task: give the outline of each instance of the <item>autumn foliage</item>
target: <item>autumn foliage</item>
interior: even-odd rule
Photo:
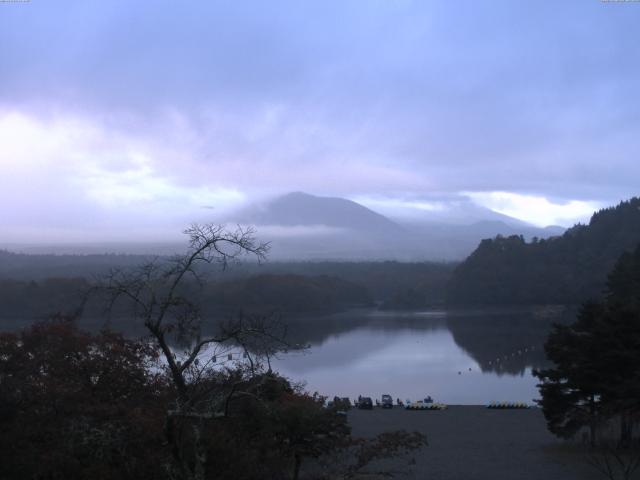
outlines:
[[[150,374],[150,368],[157,358],[157,352],[143,343],[130,341],[115,333],[105,332],[95,335],[78,330],[70,320],[59,318],[45,323],[38,324],[19,334],[7,333],[0,334],[0,478],[25,478],[72,479],[151,478],[160,476],[164,457],[162,431],[166,386],[162,376]]]

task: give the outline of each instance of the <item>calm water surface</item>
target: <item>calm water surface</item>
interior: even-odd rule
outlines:
[[[333,396],[347,396],[353,399],[360,395],[378,398],[385,392],[396,398],[416,400],[430,395],[435,400],[450,404],[485,404],[492,401],[521,401],[530,403],[539,396],[531,369],[546,366],[542,346],[553,321],[562,321],[562,310],[545,308],[520,311],[498,311],[455,312],[435,311],[411,312],[352,312],[323,317],[301,318],[291,321],[290,331],[297,341],[311,344],[307,351],[286,354],[274,362],[274,368],[294,381],[305,381],[307,390]]]
[[[542,347],[553,322],[572,322],[575,314],[571,310],[546,307],[520,310],[432,311],[409,312],[353,311],[324,316],[284,318],[289,324],[289,340],[294,343],[309,344],[308,350],[282,355],[272,362],[275,369],[292,380],[305,383],[308,391],[330,396],[347,396],[353,399],[360,395],[378,398],[386,392],[396,398],[416,400],[430,395],[434,400],[450,404],[485,404],[492,401],[521,401],[531,403],[538,395],[536,380],[531,374],[532,369],[547,366]],[[26,321],[16,319],[14,329],[22,328]],[[4,328],[9,329],[13,323],[4,320]]]

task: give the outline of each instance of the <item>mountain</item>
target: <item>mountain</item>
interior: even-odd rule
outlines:
[[[411,234],[403,227],[384,216],[350,200],[341,198],[316,196],[300,192],[294,192],[276,198],[265,203],[248,207],[227,218],[226,222],[255,225],[260,240],[271,242],[270,258],[278,260],[288,259],[299,260],[377,260],[386,259],[409,260],[417,259],[418,249]]]
[[[316,196],[301,192],[293,192],[231,213],[215,215],[209,209],[194,220],[200,223],[215,222],[232,226],[236,224],[255,226],[258,240],[271,242],[270,259],[278,261],[379,261],[383,260],[452,262],[463,260],[474,250],[482,239],[498,236],[523,235],[524,239],[545,238],[564,233],[561,227],[540,228],[474,204],[468,199],[456,199],[433,211],[411,208],[409,214],[391,217],[385,214],[382,203],[374,209],[345,198]],[[95,261],[99,263],[100,254],[107,253],[119,255],[171,255],[185,250],[184,238],[178,238],[177,230],[169,236],[157,235],[152,243],[132,237],[128,242],[118,242],[46,244],[0,244],[0,248],[22,253],[68,255],[54,263],[70,262],[77,263],[76,255],[97,256]],[[90,257],[79,263],[86,264]],[[388,210],[391,215],[398,211]]]
[[[535,228],[533,225],[513,217],[492,210],[477,204],[468,198],[457,198],[433,203],[431,208],[416,208],[406,207],[401,209],[380,205],[377,211],[402,224],[418,226],[435,224],[456,225],[470,225],[478,223],[501,223],[516,228]]]
[[[607,275],[620,255],[635,248],[640,242],[640,198],[636,197],[612,207],[595,212],[588,225],[578,225],[566,231],[562,236],[527,242],[523,236],[500,236],[490,240],[483,240],[475,251],[461,264],[456,268],[448,286],[448,302],[453,304],[578,304],[590,298],[599,298],[604,287]]]
[[[235,223],[256,225],[260,239],[271,241],[272,246],[271,259],[352,260],[454,261],[463,259],[477,246],[481,239],[499,235],[523,234],[526,238],[538,237],[545,238],[558,233],[559,226],[554,230],[541,229],[507,216],[483,208],[470,205],[458,206],[452,218],[460,222],[462,218],[478,220],[468,224],[460,224],[453,221],[433,221],[433,216],[418,217],[414,215],[411,220],[390,218],[353,201],[342,198],[316,196],[300,192],[294,192],[242,210],[225,219],[229,223]]]
[[[265,204],[253,206],[239,213],[235,216],[244,223],[287,226],[315,226],[322,225],[337,228],[355,229],[381,233],[401,230],[400,226],[386,217],[367,208],[353,201],[342,198],[330,197],[321,197],[299,192],[292,192],[277,198]]]

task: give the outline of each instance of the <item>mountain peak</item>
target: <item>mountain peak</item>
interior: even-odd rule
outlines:
[[[341,228],[375,230],[382,231],[400,229],[398,225],[386,217],[350,200],[342,198],[317,196],[303,192],[297,191],[282,195],[257,207],[251,208],[242,214],[252,223],[266,225],[298,226],[303,225],[323,225]]]
[[[438,260],[463,258],[471,252],[481,239],[501,234],[505,235],[522,234],[526,237],[548,237],[549,233],[526,224],[514,225],[504,221],[510,218],[499,214],[483,218],[478,212],[464,218],[482,220],[475,223],[466,224],[427,222],[400,223],[357,202],[344,198],[319,196],[300,191],[293,191],[252,206],[238,212],[229,222],[255,225],[262,234],[271,241],[273,246],[272,255],[282,258],[380,259],[425,259]],[[459,208],[460,212],[466,213],[466,208]]]

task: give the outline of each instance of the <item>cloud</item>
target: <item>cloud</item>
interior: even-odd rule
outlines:
[[[187,7],[175,2],[90,2],[69,0],[61,2],[33,2],[3,7],[0,17],[0,67],[3,73],[0,94],[2,201],[21,205],[19,210],[0,207],[7,224],[43,223],[58,227],[174,223],[203,217],[205,204],[224,210],[257,198],[293,190],[397,202],[418,212],[433,207],[437,196],[453,198],[469,191],[484,205],[496,204],[531,221],[572,222],[566,215],[582,215],[585,206],[611,204],[637,193],[640,112],[640,50],[631,48],[639,39],[640,8],[576,0],[527,3],[508,0],[439,2],[388,1],[264,2],[194,2]],[[514,195],[507,205],[496,199],[496,191]]]
[[[131,164],[127,169],[115,172],[97,165],[86,166],[85,170],[81,173],[77,181],[85,190],[86,195],[97,204],[105,208],[138,208],[142,206],[163,209],[164,214],[168,213],[166,208],[182,208],[187,212],[191,211],[203,204],[214,204],[216,209],[225,209],[231,206],[235,207],[245,201],[245,196],[237,190],[221,188],[195,187],[187,187],[174,184],[170,178],[159,176],[153,167],[150,159],[144,155],[135,152],[129,156]]]
[[[456,198],[439,199],[437,198],[411,198],[362,195],[360,195],[352,197],[351,200],[366,206],[371,209],[385,215],[402,219],[413,219],[438,218],[442,215],[447,217],[451,212],[452,208],[460,203],[460,199]]]
[[[561,203],[553,203],[544,197],[523,195],[506,192],[468,192],[467,195],[479,204],[498,212],[541,226],[557,225],[564,226],[571,226],[578,220],[585,221],[591,216],[593,212],[604,206],[595,202],[575,201],[577,200]]]
[[[66,227],[76,240],[83,239],[78,231],[92,232],[92,236],[122,237],[133,228],[155,228],[161,223],[169,231],[205,216],[201,212],[202,204],[213,204],[222,209],[236,207],[247,200],[240,191],[209,183],[196,186],[180,183],[178,178],[169,171],[165,175],[161,170],[162,164],[153,160],[167,154],[160,143],[148,143],[144,137],[128,136],[82,117],[64,117],[42,120],[17,112],[0,112],[0,169],[0,215],[3,219],[4,235],[19,231],[48,230],[55,238],[59,238],[58,230]]]

